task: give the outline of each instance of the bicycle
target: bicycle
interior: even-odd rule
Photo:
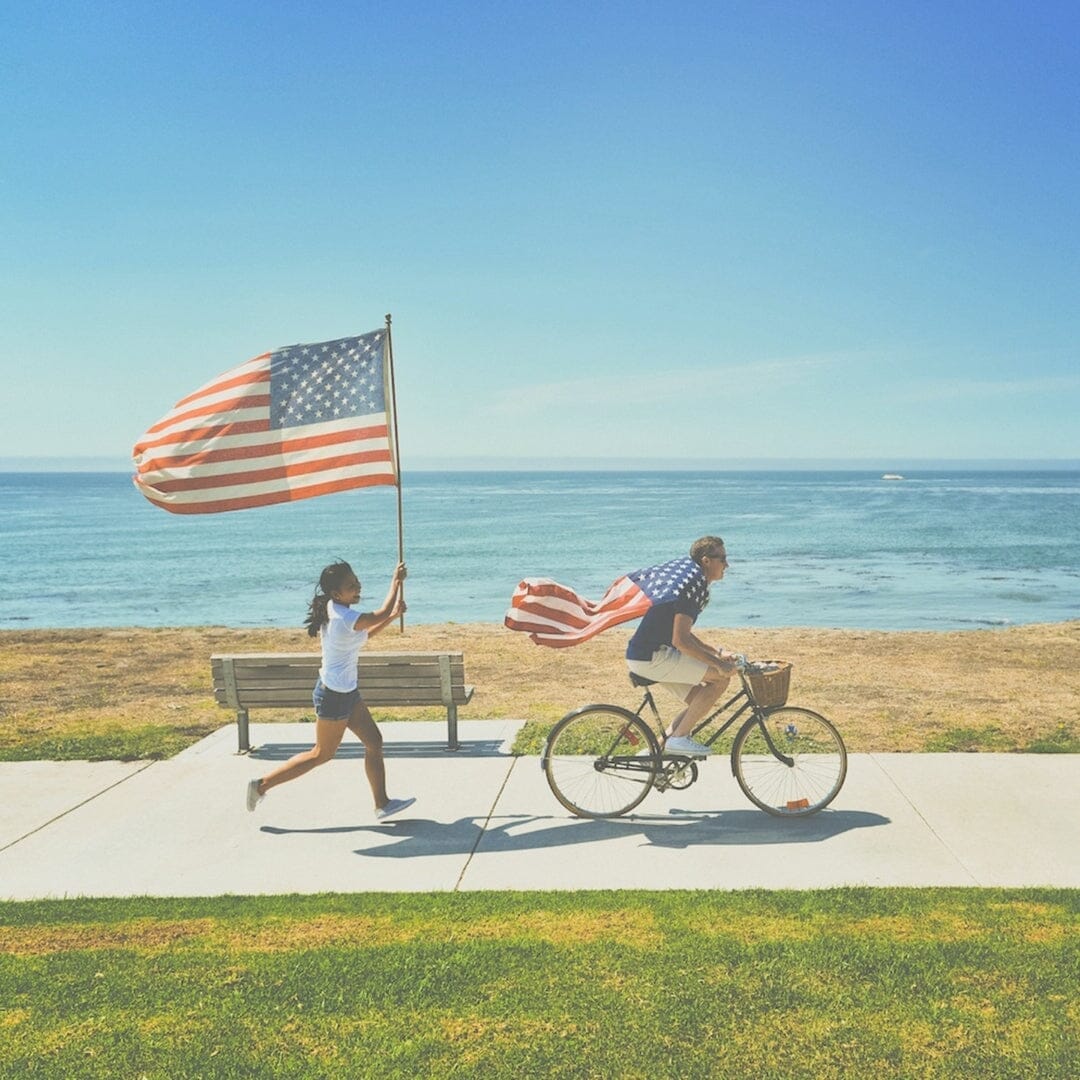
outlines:
[[[711,748],[749,712],[733,737],[730,750],[730,766],[739,785],[752,804],[777,817],[805,817],[824,809],[840,791],[846,776],[848,754],[835,726],[821,714],[802,707],[786,705],[791,665],[780,661],[748,662],[741,656],[736,669],[742,687],[700,723],[691,735]],[[645,691],[636,713],[614,704],[590,704],[570,712],[553,727],[545,743],[541,764],[551,790],[560,803],[578,817],[613,818],[630,812],[652,791],[685,790],[699,778],[697,759],[685,754],[665,754],[661,738],[642,715],[648,706],[660,732],[664,728],[650,688],[655,681],[630,673],[630,682]],[[730,712],[707,740],[699,734]]]

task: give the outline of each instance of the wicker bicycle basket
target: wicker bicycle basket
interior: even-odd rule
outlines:
[[[776,671],[765,673],[748,672],[747,677],[754,700],[760,707],[772,707],[781,706],[786,703],[790,686],[791,664],[783,661],[771,660],[763,663],[779,665]]]

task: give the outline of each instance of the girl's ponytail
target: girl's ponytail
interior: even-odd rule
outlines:
[[[328,622],[328,606],[330,599],[328,595],[317,592],[310,603],[308,613],[304,623],[309,637],[316,638],[322,626]]]
[[[320,575],[319,586],[311,602],[304,622],[308,635],[313,638],[318,636],[321,629],[328,621],[328,606],[333,592],[338,590],[346,577],[354,574],[348,562],[340,561],[324,568]]]

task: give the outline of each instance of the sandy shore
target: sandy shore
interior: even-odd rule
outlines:
[[[1080,621],[998,629],[949,632],[889,632],[811,629],[733,629],[705,633],[713,641],[757,657],[780,657],[794,663],[790,702],[816,708],[836,721],[852,751],[1080,749]],[[231,721],[231,714],[213,702],[209,666],[211,653],[235,651],[305,651],[313,646],[302,630],[198,628],[0,631],[0,749],[98,732],[166,726],[183,742],[193,740]],[[454,650],[465,654],[467,681],[477,686],[473,702],[460,712],[467,719],[510,717],[551,723],[576,706],[596,700],[636,706],[638,698],[626,679],[622,653],[630,631],[618,628],[574,649],[546,650],[496,624],[444,624],[387,629],[369,645],[375,651]],[[397,718],[436,718],[439,710],[383,714]],[[258,713],[256,719],[298,720],[295,710],[280,714]]]

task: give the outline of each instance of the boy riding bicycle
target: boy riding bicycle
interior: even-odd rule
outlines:
[[[642,572],[642,585],[661,586],[658,598],[648,610],[626,648],[626,662],[631,673],[656,682],[677,695],[686,705],[669,726],[663,752],[698,756],[710,754],[710,748],[691,737],[693,731],[723,694],[741,658],[737,653],[711,647],[694,634],[693,625],[709,600],[709,584],[722,579],[728,564],[723,539],[707,535],[692,543],[689,556]]]

